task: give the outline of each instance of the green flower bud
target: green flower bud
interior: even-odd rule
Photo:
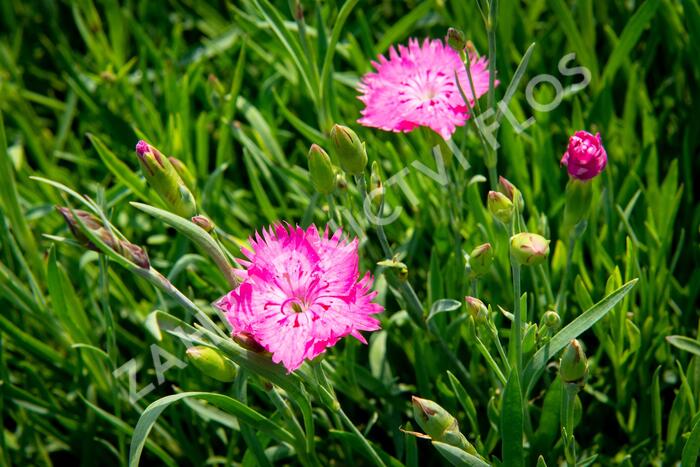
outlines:
[[[139,141],[136,147],[136,151],[144,174],[149,184],[172,212],[183,217],[189,218],[196,214],[196,205],[194,197],[170,161],[155,148],[144,141]]]
[[[192,222],[204,230],[209,233],[213,231],[215,227],[214,223],[208,218],[202,215],[198,215],[191,218]]]
[[[578,340],[574,339],[570,343],[565,350],[560,361],[560,369],[559,374],[562,382],[572,384],[583,385],[588,374],[588,364],[586,356]]]
[[[457,419],[435,402],[413,396],[412,401],[415,420],[424,432],[433,440],[449,444],[460,448],[475,455],[476,451],[473,447],[459,430]]]
[[[566,200],[564,212],[564,228],[567,229],[573,227],[581,221],[587,218],[592,200],[592,182],[589,180],[582,180],[571,177],[566,187]]]
[[[333,148],[343,170],[352,175],[360,175],[363,173],[368,161],[367,155],[364,144],[353,130],[345,126],[336,124],[331,128],[330,137]]]
[[[481,324],[486,322],[488,318],[488,310],[484,303],[480,299],[466,295],[465,300],[466,306],[469,313],[473,318],[476,324]]]
[[[501,186],[501,192],[507,196],[517,207],[519,212],[523,213],[522,212],[524,208],[524,199],[521,192],[509,181],[505,178],[499,175],[499,183]]]
[[[511,257],[517,262],[522,265],[536,265],[544,262],[549,253],[549,245],[550,241],[538,234],[523,232],[512,236],[510,242]]]
[[[308,165],[312,184],[316,191],[324,195],[330,195],[335,189],[335,173],[329,156],[319,145],[312,144],[308,154]]]
[[[543,325],[553,330],[558,329],[561,323],[561,319],[559,315],[554,311],[549,310],[543,315],[542,322]]]
[[[217,351],[209,347],[203,346],[194,346],[187,349],[186,354],[195,367],[200,370],[204,374],[222,382],[230,382],[234,380],[236,376],[237,370],[236,366],[229,360],[224,357]]]
[[[489,270],[493,262],[494,256],[492,247],[490,243],[485,243],[474,248],[470,254],[469,262],[472,274],[476,277],[484,276]]]
[[[447,33],[447,42],[450,47],[457,52],[462,52],[466,46],[466,38],[464,33],[460,30],[450,27]]]
[[[489,191],[487,201],[487,207],[489,212],[499,221],[506,225],[509,225],[512,219],[513,213],[513,204],[506,196],[499,192]]]
[[[379,165],[376,160],[371,165],[370,185],[368,188],[372,203],[375,209],[379,209],[383,201],[384,197],[384,189],[381,177]]]
[[[174,157],[169,157],[168,159],[171,163],[175,170],[187,187],[192,193],[196,193],[196,178],[184,163],[178,159]]]

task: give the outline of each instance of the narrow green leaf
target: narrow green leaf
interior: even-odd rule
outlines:
[[[98,137],[92,134],[87,134],[89,138],[103,162],[113,175],[136,195],[143,200],[150,200],[146,191],[146,182],[134,173],[132,169],[114,155]]]
[[[666,340],[672,345],[680,349],[693,354],[700,357],[700,342],[697,341],[688,337],[676,335],[666,336]]]
[[[517,371],[512,371],[504,388],[500,424],[502,443],[502,455],[503,464],[514,467],[519,466],[524,466],[523,431],[524,431],[523,418],[523,403],[520,383]]]
[[[149,405],[142,414],[134,430],[129,455],[129,466],[138,467],[141,454],[149,434],[160,414],[170,405],[183,399],[192,397],[206,401],[227,412],[237,417],[240,422],[247,423],[258,431],[265,433],[280,441],[295,445],[295,438],[285,429],[259,413],[233,398],[220,394],[205,392],[187,392],[164,397]]]
[[[433,446],[437,449],[439,453],[453,465],[463,467],[488,467],[489,464],[475,456],[457,447],[438,441],[432,441]]]
[[[654,16],[662,0],[646,0],[627,23],[621,35],[617,44],[613,50],[604,69],[602,79],[603,82],[609,82],[614,76],[617,70],[622,64],[624,60],[628,59],[632,50],[642,33]]]
[[[426,320],[427,323],[435,316],[442,313],[453,311],[458,309],[463,305],[459,301],[452,299],[441,299],[436,301],[435,301],[431,307],[429,314]]]
[[[686,466],[692,466],[697,465],[698,456],[700,452],[700,418],[695,424],[685,445],[682,452],[682,460],[681,465]]]
[[[628,282],[604,298],[592,307],[587,310],[562,329],[544,346],[538,350],[528,363],[523,372],[523,386],[525,389],[525,395],[529,394],[537,379],[545,367],[546,363],[552,358],[558,354],[571,340],[576,338],[591,327],[604,316],[613,309],[613,307],[623,299],[630,291],[639,280],[635,279]]]

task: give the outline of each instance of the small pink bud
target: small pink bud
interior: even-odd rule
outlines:
[[[561,164],[567,166],[568,172],[571,177],[582,180],[588,180],[600,174],[607,164],[607,154],[602,145],[600,134],[593,135],[585,131],[577,131],[574,135],[570,137],[568,147],[561,160]]]

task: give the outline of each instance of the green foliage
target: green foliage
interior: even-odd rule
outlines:
[[[562,387],[556,372],[561,350],[575,337],[584,345],[591,373],[571,405],[578,465],[696,464],[700,447],[699,243],[700,209],[696,196],[700,117],[693,104],[700,101],[700,8],[694,1],[660,0],[617,2],[555,0],[522,2],[390,1],[301,2],[261,0],[205,1],[0,1],[0,310],[0,465],[131,464],[198,465],[348,464],[371,465],[485,465],[483,460],[504,465],[557,465],[565,459],[561,420]],[[332,219],[360,239],[361,270],[371,270],[384,312],[381,332],[368,337],[368,348],[348,339],[293,374],[230,339],[211,303],[237,283],[232,271],[250,234],[275,221],[324,226]],[[502,98],[511,114],[498,107],[498,150],[492,152],[469,121],[448,143],[469,161],[466,170],[456,156],[444,160],[445,185],[425,174],[442,172],[433,155],[434,137],[422,130],[400,135],[360,127],[356,85],[378,54],[411,37],[444,37],[449,26],[463,30],[479,53],[492,56],[499,83],[493,98],[476,103],[478,114]],[[398,219],[379,230],[362,215],[364,179],[336,181],[335,194],[318,196],[309,180],[307,154],[312,143],[330,149],[330,129],[336,123],[353,127],[382,176],[384,214],[401,207]],[[593,180],[587,226],[570,238],[563,229],[566,171],[559,164],[569,134],[578,129],[600,132],[610,160],[602,175]],[[143,177],[133,148],[140,137],[183,162],[196,177],[196,205],[216,226],[212,234],[169,212]],[[524,209],[512,220],[518,231],[536,233],[551,241],[549,258],[542,264],[521,269],[520,293],[514,293],[509,257],[510,231],[487,213],[487,174],[495,191],[494,173],[507,177],[524,196]],[[117,237],[147,249],[152,269],[141,268],[91,234],[96,251],[85,250],[74,240],[54,205],[89,210]],[[445,442],[412,437],[411,395],[433,400],[455,417],[478,456]],[[216,381],[184,362],[189,345],[215,347],[239,369],[233,382]],[[525,92],[528,81],[546,72],[563,84],[563,102],[548,113],[532,109]],[[487,242],[493,247],[493,264],[475,280],[464,254]],[[489,308],[488,321],[476,323],[461,305],[466,294],[481,299]],[[565,75],[559,60],[571,51],[577,54],[565,67],[587,66],[592,81],[581,90],[581,74]],[[561,318],[562,330],[534,326],[554,307]],[[532,97],[542,104],[554,99],[552,86],[540,84]],[[386,181],[406,167],[405,190]],[[523,329],[512,327],[514,300],[519,300]],[[512,123],[535,119],[522,133]],[[507,347],[522,332],[523,348]]]

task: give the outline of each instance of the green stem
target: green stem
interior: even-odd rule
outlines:
[[[579,222],[571,231],[569,234],[569,239],[567,252],[566,267],[560,284],[560,288],[556,298],[555,310],[563,317],[566,310],[566,292],[570,275],[571,273],[573,258],[573,254],[577,239],[582,235],[586,228],[587,224],[585,220]]]
[[[515,357],[515,367],[519,375],[522,374],[522,319],[520,305],[521,290],[520,277],[521,266],[512,258],[511,258],[514,298],[514,308],[513,319],[511,327],[511,337],[514,341]]]
[[[511,369],[510,364],[505,351],[502,345],[498,335],[498,330],[493,322],[489,320],[488,327],[490,332],[490,336],[496,346],[498,352],[500,357],[504,364],[506,369],[506,373],[510,373]]]
[[[479,337],[475,335],[475,340],[477,348],[484,358],[491,369],[496,375],[503,386],[505,386],[507,381],[506,378],[497,363]]]
[[[568,464],[574,467],[576,466],[576,454],[575,439],[573,434],[574,430],[574,412],[576,396],[579,391],[579,386],[575,384],[562,382],[562,397],[561,416],[562,436],[564,437],[563,442],[565,450],[565,456]]]

